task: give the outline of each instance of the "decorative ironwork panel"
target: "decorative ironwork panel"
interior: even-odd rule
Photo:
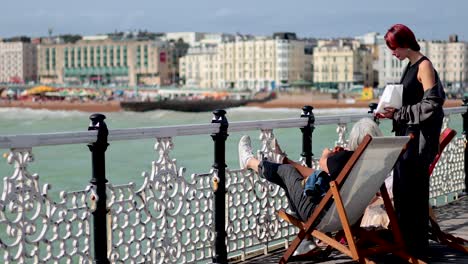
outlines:
[[[110,259],[111,263],[182,263],[205,262],[212,258],[212,245],[214,238],[212,230],[213,218],[213,196],[212,183],[216,176],[215,170],[208,174],[198,175],[194,174],[188,179],[184,179],[184,168],[177,169],[176,160],[170,158],[170,152],[173,148],[172,138],[158,138],[154,148],[158,154],[157,160],[152,162],[152,173],[143,172],[144,182],[138,191],[133,183],[117,186],[108,185],[109,201],[108,199],[111,248]]]
[[[85,191],[67,192],[60,192],[60,202],[53,201],[49,196],[47,191],[52,187],[46,183],[40,191],[39,174],[31,174],[28,170],[28,164],[33,161],[32,148],[10,150],[7,159],[8,163],[14,165],[13,175],[4,178],[4,187],[0,203],[0,253],[3,257],[3,263],[92,263],[90,244],[91,238],[90,228],[91,224],[91,214],[94,210],[97,197],[92,186],[88,186]]]
[[[281,150],[275,143],[275,137],[272,129],[262,129],[259,138],[262,143],[261,150],[258,150],[257,156],[258,155],[259,160],[266,159],[277,163],[281,162],[285,154]]]
[[[457,193],[465,188],[464,183],[465,174],[464,169],[464,141],[463,137],[456,137],[445,148],[430,178],[430,198],[434,198],[455,193]]]
[[[297,233],[297,229],[293,226],[276,216],[276,211],[283,208],[288,208],[288,201],[283,190],[278,186],[270,183],[251,170],[228,170],[226,179],[227,193],[227,208],[228,212],[227,227],[227,247],[229,257],[239,256],[243,257],[250,252],[259,250],[266,251],[272,246],[283,245],[287,242],[289,238]],[[275,138],[272,130],[262,130],[259,138],[262,143],[257,155],[259,159],[266,159],[273,162],[278,162],[280,157],[278,152],[274,143]]]
[[[345,137],[346,135],[347,128],[347,124],[346,123],[344,124],[338,124],[336,131],[338,135],[338,139],[339,140],[335,141],[335,146],[344,147],[346,147],[348,142]]]
[[[441,130],[442,132],[445,128],[449,127],[450,120],[450,116],[444,116]]]
[[[464,165],[464,138],[463,137],[455,137],[445,148],[431,175],[430,182],[430,198],[435,198],[452,194],[457,193],[465,188],[464,180],[465,176]],[[450,121],[450,115],[444,117],[443,121],[442,130],[449,127]]]

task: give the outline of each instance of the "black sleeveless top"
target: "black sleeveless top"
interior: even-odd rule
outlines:
[[[440,132],[444,115],[442,107],[445,98],[445,94],[437,72],[434,69],[435,77],[435,86],[424,92],[423,84],[417,79],[420,64],[429,58],[423,56],[416,62],[412,66],[409,62],[401,78],[400,84],[403,84],[403,90],[402,107],[397,114],[393,121],[393,130],[397,136],[403,136],[412,133],[416,136],[416,141],[419,142],[419,156],[428,164],[432,161],[438,150]],[[425,103],[419,105],[419,107],[411,107],[423,101],[425,99]]]
[[[408,105],[413,105],[418,103],[422,100],[424,93],[423,85],[419,81],[417,77],[418,75],[418,71],[420,63],[429,59],[423,55],[417,62],[412,65],[409,62],[407,67],[406,67],[400,82],[400,84],[403,84],[403,93],[402,104],[403,106]]]

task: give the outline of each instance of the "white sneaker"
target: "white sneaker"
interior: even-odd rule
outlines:
[[[250,137],[246,135],[245,135],[240,139],[238,147],[240,169],[245,169],[248,161],[249,159],[254,157],[253,154],[252,150]]]
[[[317,246],[313,240],[303,239],[301,243],[293,254],[293,256],[301,255],[309,252],[317,247]]]

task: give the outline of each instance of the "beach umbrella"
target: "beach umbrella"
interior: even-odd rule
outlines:
[[[80,96],[85,97],[90,95],[90,93],[86,90],[80,90],[79,95]]]
[[[60,95],[65,97],[69,96],[69,91],[67,90],[61,90],[60,93]]]
[[[42,94],[48,92],[56,92],[57,90],[56,88],[48,86],[40,85],[42,86],[37,86],[32,88],[28,90],[27,89],[27,94],[29,95]]]
[[[75,97],[79,97],[80,95],[80,90],[76,89],[69,89],[71,90],[67,90],[65,91],[69,94],[67,96]]]

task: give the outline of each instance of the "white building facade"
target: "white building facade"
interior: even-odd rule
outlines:
[[[393,83],[399,83],[403,72],[408,62],[407,60],[401,61],[393,56],[391,50],[387,46],[383,37],[379,40],[379,45],[378,52],[379,52],[377,68],[379,77],[378,78],[378,87],[385,87],[385,85]],[[421,50],[423,53],[423,47],[421,44]]]
[[[0,42],[0,82],[23,82],[36,81],[37,77],[37,47],[35,44],[24,42]]]
[[[319,43],[318,47],[314,48],[313,62],[314,68],[314,86],[320,89],[341,91],[345,91],[350,89],[357,85],[361,87],[366,86],[372,86],[374,78],[373,73],[373,62],[371,50],[358,42],[345,42],[341,41]]]
[[[218,44],[216,47],[206,48],[200,53],[204,49],[199,47],[194,47],[186,56],[181,59],[180,74],[185,77],[186,81],[185,86],[198,86],[204,88],[232,88],[256,90],[265,89],[275,89],[281,87],[286,87],[295,81],[312,81],[312,54],[306,52],[306,42],[301,40],[274,38],[237,36],[235,41]],[[193,79],[196,75],[198,79]]]
[[[179,73],[186,87],[201,87],[208,88],[219,87],[218,77],[219,71],[219,65],[217,59],[218,54],[217,53],[218,48],[217,45],[201,45],[189,48],[187,55],[180,58],[180,64]]]

